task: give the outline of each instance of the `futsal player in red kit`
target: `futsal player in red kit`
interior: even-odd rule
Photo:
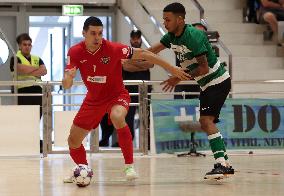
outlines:
[[[132,180],[138,178],[133,165],[133,148],[131,132],[125,121],[125,117],[129,108],[130,98],[128,91],[124,87],[122,76],[122,70],[121,59],[145,59],[164,68],[172,74],[183,80],[187,80],[190,76],[180,68],[172,66],[153,53],[142,49],[134,48],[118,43],[111,42],[102,38],[103,32],[103,25],[99,18],[95,17],[89,17],[84,21],[83,31],[84,41],[81,42],[71,47],[68,52],[68,62],[65,70],[64,77],[62,82],[65,89],[69,89],[73,85],[73,80],[76,74],[76,70],[79,69],[82,79],[88,90],[87,94],[78,112],[73,121],[68,139],[68,143],[71,157],[76,164],[81,164],[88,165],[85,148],[82,143],[83,140],[92,128],[97,127],[105,113],[108,113],[110,119],[117,131],[118,140],[125,162],[125,174],[127,180]]]

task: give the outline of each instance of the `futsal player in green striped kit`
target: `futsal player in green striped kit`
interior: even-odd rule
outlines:
[[[155,53],[158,53],[162,50],[168,48],[173,50],[180,62],[180,66],[186,69],[193,79],[194,78],[201,88],[200,98],[200,118],[199,122],[192,122],[192,130],[201,130],[207,133],[211,149],[214,155],[216,162],[212,170],[206,173],[204,179],[221,179],[229,175],[234,175],[234,169],[230,166],[223,138],[221,134],[217,128],[215,123],[219,122],[219,117],[220,111],[228,95],[231,88],[231,81],[229,73],[224,67],[223,63],[220,63],[205,33],[188,24],[185,24],[185,16],[186,12],[184,6],[179,3],[171,3],[164,8],[163,13],[164,25],[168,32],[161,38],[160,43],[153,45],[149,50]],[[181,80],[173,76],[161,83],[164,85],[163,90],[166,91],[172,91],[174,88]]]

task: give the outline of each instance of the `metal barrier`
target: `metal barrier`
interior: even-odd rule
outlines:
[[[53,154],[68,153],[68,150],[54,151],[52,141],[53,124],[52,107],[57,106],[68,106],[81,105],[79,104],[56,104],[52,103],[52,96],[75,96],[79,95],[81,96],[86,94],[80,93],[55,93],[51,91],[55,85],[61,85],[61,81],[46,82],[42,82],[14,81],[0,81],[0,86],[13,86],[30,84],[42,86],[43,89],[42,94],[28,94],[8,93],[5,91],[0,92],[0,97],[32,96],[42,96],[43,130],[43,156],[45,157],[49,154]],[[139,93],[130,93],[130,96],[137,95],[139,96],[139,103],[130,103],[131,106],[140,106],[139,113],[140,122],[139,127],[139,148],[134,152],[139,152],[144,154],[148,154],[148,143],[149,125],[148,119],[149,115],[148,104],[148,95],[172,95],[176,94],[179,95],[200,94],[197,92],[174,92],[176,93],[168,92],[169,93],[161,92],[156,92],[148,93],[147,89],[148,85],[158,85],[163,81],[150,81],[134,80],[136,81],[124,80],[125,85],[138,85]],[[102,152],[116,152],[121,149],[108,150],[99,148],[99,136],[97,132],[93,131],[90,137],[90,148],[87,152],[93,153]],[[279,83],[284,83],[284,80],[268,80],[264,81],[238,81],[232,82],[235,84],[256,84]],[[260,93],[265,94],[275,94],[275,93],[284,95],[284,91],[264,91],[254,92],[251,91],[247,92],[231,92],[231,94],[256,94]],[[197,83],[194,81],[182,81],[179,85],[194,85]],[[74,82],[74,85],[83,85],[83,82]]]
[[[53,123],[53,115],[52,108],[56,106],[80,106],[82,103],[72,104],[58,104],[52,103],[52,96],[78,96],[86,95],[83,93],[60,93],[52,92],[53,87],[57,85],[61,85],[61,81],[45,82],[21,81],[1,81],[0,86],[5,86],[30,85],[37,85],[42,86],[42,93],[36,94],[25,94],[13,93],[7,90],[0,92],[0,97],[6,97],[29,96],[43,96],[42,102],[43,134],[43,155],[45,158],[48,154],[69,153],[69,150],[64,150],[54,151],[52,141]],[[147,95],[147,85],[141,80],[136,80],[134,81],[124,81],[126,85],[139,85],[139,93],[130,93],[130,96],[139,96],[139,103],[130,103],[130,106],[138,106],[142,108],[139,111],[140,120],[139,131],[139,149],[134,151],[139,152],[144,154],[148,154],[148,139],[144,139],[148,137],[148,121],[144,121],[144,119],[147,119],[148,111],[148,106]],[[90,150],[86,151],[92,153],[101,152],[115,152],[121,149],[105,150],[99,148],[99,134],[92,131],[90,137]],[[74,82],[73,86],[74,85],[83,85],[83,82]]]

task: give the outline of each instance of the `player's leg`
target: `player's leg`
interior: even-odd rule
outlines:
[[[227,166],[225,158],[225,148],[221,133],[218,130],[214,122],[213,122],[215,118],[214,116],[201,116],[200,119],[201,128],[207,133],[210,146],[214,157],[216,161],[216,164],[214,164],[214,168],[210,172],[206,173],[205,178],[206,179],[216,179],[225,177],[225,176],[227,172]]]
[[[86,157],[86,152],[82,142],[89,132],[89,130],[84,129],[77,126],[73,124],[71,127],[69,136],[68,137],[68,142],[70,153],[70,155],[73,160],[77,165],[81,164],[88,165],[88,163]]]
[[[219,84],[212,86],[208,87],[206,90],[201,92],[200,97],[200,116],[201,116],[199,121],[202,129],[207,133],[210,146],[214,156],[216,163],[213,169],[205,175],[205,178],[222,178],[229,174],[233,174],[234,172],[233,168],[229,166],[228,157],[226,153],[226,149],[222,135],[219,131],[215,123],[219,122],[219,115],[222,107],[230,90],[231,86],[230,78]]]
[[[133,162],[133,151],[132,136],[128,125],[126,124],[125,119],[127,112],[126,108],[120,105],[114,105],[111,109],[110,118],[113,124],[117,131],[118,139],[119,144],[122,150],[123,155],[124,155],[126,165],[127,164],[132,164]]]
[[[129,127],[126,123],[125,121],[125,117],[127,113],[127,109],[124,107],[120,105],[114,105],[111,109],[110,117],[114,126],[116,129],[118,138],[118,142],[120,147],[122,151],[125,162],[125,172],[127,180],[130,180],[138,178],[137,174],[134,169],[133,162],[133,147],[132,136]]]
[[[89,132],[91,130],[95,127],[97,127],[102,117],[106,111],[106,106],[96,106],[92,104],[92,100],[87,97],[89,96],[87,96],[84,101],[80,109],[74,119],[70,131],[68,138],[68,142],[70,153],[70,155],[72,159],[77,165],[81,164],[85,165],[89,165],[88,164],[86,157],[86,152],[82,142]],[[69,177],[64,179],[64,182],[72,182],[72,180],[73,174]]]
[[[87,159],[86,156],[86,152],[82,142],[86,136],[89,132],[89,131],[72,124],[70,131],[70,133],[68,137],[69,153],[72,159],[76,165],[82,164],[84,165],[88,165]],[[73,171],[71,171],[70,175],[64,178],[64,183],[72,183],[73,181]]]
[[[98,109],[93,105],[92,105],[90,101],[91,101],[87,96],[84,101],[74,119],[70,131],[68,138],[68,143],[70,151],[70,155],[73,160],[77,165],[79,164],[83,164],[87,165],[88,164],[86,158],[86,152],[82,142],[87,135],[88,135],[89,131],[93,129],[93,122],[97,115],[94,114],[94,111],[96,111],[96,114],[99,113]]]
[[[121,95],[117,100],[113,102],[113,105],[111,105],[110,112],[110,118],[117,132],[118,140],[119,145],[122,151],[125,162],[125,172],[127,180],[130,180],[138,178],[137,174],[134,169],[133,162],[133,147],[132,136],[129,127],[126,122],[125,119],[128,110],[130,99],[129,100],[129,95]]]

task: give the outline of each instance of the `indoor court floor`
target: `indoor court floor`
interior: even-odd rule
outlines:
[[[94,171],[94,182],[89,186],[81,189],[74,184],[63,184],[63,178],[70,173],[70,169],[74,166],[68,155],[50,155],[46,158],[10,158],[0,157],[0,171],[1,175],[0,182],[0,196],[108,196],[181,196],[185,195],[200,196],[212,195],[225,196],[284,196],[284,156],[282,151],[282,154],[266,155],[236,155],[230,156],[231,161],[236,171],[235,176],[221,181],[203,180],[204,173],[211,170],[214,162],[212,156],[202,157],[177,157],[174,155],[166,155],[144,156],[137,154],[135,155],[136,169],[139,174],[139,178],[134,182],[126,182],[123,175],[123,160],[120,154],[108,154],[104,153],[98,154],[88,155],[88,159]]]

